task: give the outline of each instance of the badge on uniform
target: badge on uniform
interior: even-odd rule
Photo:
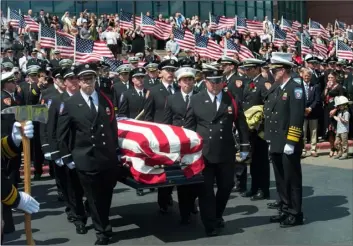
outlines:
[[[59,114],[61,115],[63,113],[64,107],[64,103],[61,103],[60,105]]]
[[[11,98],[4,98],[3,101],[6,105],[11,106]]]
[[[44,105],[45,104],[45,100],[43,98],[41,101],[41,105]]]
[[[105,87],[106,89],[107,85],[106,83],[105,83],[103,83],[103,87]]]
[[[228,87],[224,87],[223,89],[225,93],[226,92],[228,91]]]
[[[111,111],[109,107],[106,107],[106,112],[109,117],[111,115]]]
[[[48,102],[47,106],[49,110],[49,108],[52,102],[52,99],[49,99]]]
[[[241,80],[237,80],[235,81],[236,87],[240,88],[242,86],[243,82]]]
[[[287,100],[287,92],[285,92],[282,96],[282,100]]]
[[[228,106],[227,110],[228,114],[232,114],[233,113],[232,108],[231,106]]]
[[[302,88],[295,88],[294,92],[296,100],[297,99],[301,99],[303,95],[303,91]]]

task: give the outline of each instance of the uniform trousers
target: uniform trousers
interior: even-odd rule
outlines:
[[[40,137],[39,135],[35,135],[31,140],[31,158],[33,162],[34,168],[35,169],[34,173],[38,175],[42,175],[43,171],[44,155],[41,148],[41,144]],[[34,122],[34,131],[36,132],[40,132],[39,126],[40,127],[38,122]]]
[[[247,165],[246,165],[243,163],[235,163],[235,185],[241,188],[241,189],[246,190],[247,186]]]
[[[114,167],[109,169],[100,171],[87,171],[77,170],[77,173],[87,199],[93,224],[96,231],[96,235],[98,239],[109,239],[112,235],[112,228],[109,221],[109,216],[113,192],[115,186],[117,181],[117,171]]]
[[[180,215],[182,219],[187,219],[190,217],[191,213],[194,209],[195,203],[195,201],[202,187],[200,184],[191,184],[189,185],[181,185],[177,187],[177,191],[179,208]]]
[[[159,207],[163,209],[167,209],[170,203],[172,193],[174,186],[170,186],[172,187],[168,187],[158,188],[158,201]]]
[[[286,212],[295,216],[301,214],[302,202],[302,182],[301,157],[301,151],[299,152],[294,152],[291,156],[283,153],[271,153],[271,156],[273,165],[277,191],[280,199],[283,205],[282,210]]]
[[[13,159],[9,160],[8,161],[7,174],[10,178],[15,187],[18,188],[18,182],[19,182],[21,178],[20,177],[21,159],[21,155],[17,155],[19,156],[15,156]]]
[[[263,191],[265,195],[269,195],[270,175],[270,170],[268,154],[268,143],[264,140],[258,136],[257,132],[251,132],[250,137],[250,141],[252,150],[251,154],[252,160],[250,167],[250,173],[252,178],[251,185],[251,191],[255,193],[259,190]]]
[[[205,158],[205,167],[203,171],[204,179],[199,195],[199,204],[201,219],[207,231],[215,228],[217,224],[218,220],[222,219],[223,214],[228,201],[229,197],[234,186],[234,162],[214,163],[210,163]],[[214,185],[216,179],[217,189],[216,195],[214,189]]]
[[[49,171],[51,177],[52,175],[55,179],[55,181],[57,188],[58,194],[61,193],[63,193],[62,188],[62,182],[60,182],[59,178],[56,174],[56,166],[55,161],[49,160],[44,160],[44,163],[47,163],[49,166],[50,170]]]

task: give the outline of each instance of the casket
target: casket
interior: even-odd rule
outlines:
[[[200,174],[204,167],[204,162],[202,156],[202,151],[203,143],[202,139],[196,132],[180,127],[130,119],[118,120],[118,136],[122,157],[122,165],[128,168],[133,179],[138,183],[151,185],[155,184],[174,183],[170,181],[179,182],[184,179],[189,180],[193,180],[196,176]],[[176,181],[176,176],[179,181]]]

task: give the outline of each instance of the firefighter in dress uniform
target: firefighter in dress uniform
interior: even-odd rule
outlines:
[[[263,138],[263,123],[259,123],[258,129],[254,129],[250,130],[251,156],[250,172],[251,176],[251,188],[249,191],[242,193],[242,197],[251,197],[252,201],[265,199],[269,198],[270,170],[268,155],[268,144]],[[245,71],[248,78],[251,79],[249,83],[242,85],[243,91],[243,98],[242,103],[244,111],[251,110],[264,104],[264,100],[271,85],[271,84],[267,79],[262,76],[261,67],[265,65],[265,62],[257,59],[250,58],[243,60],[241,67]],[[253,124],[254,124],[253,120],[247,119]]]
[[[160,79],[158,77],[159,73],[158,68],[158,64],[156,63],[146,63],[144,67],[145,68],[147,72],[147,76],[145,76],[144,81],[144,85],[146,89],[148,89],[160,83]]]
[[[180,90],[174,94],[167,97],[164,115],[163,123],[166,124],[182,127],[184,127],[186,112],[188,106],[190,102],[192,96],[196,94],[197,92],[193,90],[195,82],[195,76],[196,70],[190,67],[183,67],[178,69],[175,73],[176,78],[179,84]],[[179,204],[179,208],[181,219],[180,223],[183,225],[187,225],[190,224],[190,217],[191,213],[198,213],[197,209],[195,205],[195,201],[199,192],[200,185],[196,184],[189,185],[182,185],[177,187],[178,200]]]
[[[89,205],[91,216],[96,233],[97,240],[95,245],[107,245],[112,235],[112,228],[109,221],[109,215],[113,192],[117,179],[118,151],[117,124],[114,112],[113,104],[103,92],[95,90],[95,84],[97,73],[97,67],[93,64],[82,64],[75,68],[75,73],[79,79],[80,91],[76,93],[66,101],[60,105],[57,133],[60,152],[64,164],[75,168]]]
[[[304,145],[303,142],[302,130],[304,121],[305,103],[305,96],[302,86],[294,81],[290,76],[290,71],[293,66],[291,54],[287,53],[276,52],[272,54],[270,68],[275,80],[275,85],[270,89],[265,102],[265,138],[269,143],[269,149],[273,165],[276,182],[276,186],[280,201],[281,206],[279,210],[279,214],[270,218],[270,222],[279,222],[281,227],[288,227],[303,224],[302,201],[302,182],[301,159],[302,150]]]
[[[195,84],[194,89],[195,91],[199,92],[206,89],[204,77],[202,71],[202,65],[198,64],[199,63],[195,63],[191,66],[195,69],[196,74],[195,75]]]
[[[59,68],[61,67],[59,63],[60,63],[61,59],[62,61],[61,55],[59,50],[54,50],[54,57],[51,61],[50,59],[50,63],[54,69]]]
[[[133,87],[133,85],[130,81],[129,79],[129,75],[131,71],[132,70],[130,65],[126,64],[122,64],[124,65],[120,65],[117,69],[117,73],[119,74],[119,82],[114,83],[113,86],[113,102],[115,113],[119,112],[118,111],[119,103],[121,94],[126,91]]]
[[[113,92],[112,88],[113,84],[112,80],[109,78],[109,74],[110,68],[109,64],[102,62],[101,61],[99,71],[99,76],[97,76],[96,87],[97,89],[101,90],[104,94],[108,96],[110,100],[113,100]]]
[[[13,184],[11,180],[5,174],[2,168],[1,175],[1,200],[3,208],[2,211],[2,233],[1,240],[3,240],[3,233],[9,233],[15,230],[12,217],[11,209],[4,207],[14,207],[24,211],[25,212],[30,214],[35,213],[39,211],[39,204],[33,197],[26,193],[18,190]],[[1,137],[1,159],[2,163],[6,162],[20,154],[21,150],[20,146],[22,141],[21,128],[21,123],[15,122],[12,129],[11,133],[7,136]],[[27,121],[23,129],[23,134],[28,138],[33,138],[34,133],[34,129],[33,125],[31,121]]]
[[[223,71],[215,69],[205,72],[206,85],[207,89],[197,94],[192,97],[186,114],[184,127],[192,130],[198,133],[202,137],[204,142],[203,149],[203,155],[205,163],[205,169],[203,170],[204,180],[199,196],[199,204],[202,222],[203,222],[207,236],[217,236],[221,230],[225,225],[223,218],[223,214],[231,192],[234,186],[234,166],[236,150],[233,135],[234,130],[238,130],[240,136],[241,146],[241,160],[245,160],[249,152],[248,126],[241,106],[230,93],[223,91]],[[217,185],[217,194],[214,193],[214,186],[215,180]]]
[[[163,123],[165,105],[167,96],[172,95],[179,90],[174,83],[174,74],[175,70],[179,67],[179,63],[173,59],[168,59],[170,60],[165,60],[159,64],[159,67],[161,79],[161,83],[150,88],[149,93],[144,106],[144,120],[159,123]],[[169,206],[172,206],[173,202],[171,194],[173,187],[158,188],[158,203],[160,208],[160,212],[164,214],[168,212]]]

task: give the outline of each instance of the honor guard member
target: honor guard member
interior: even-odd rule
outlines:
[[[337,79],[337,83],[340,83],[338,84],[343,85],[345,77],[344,78],[345,74],[343,67],[346,65],[346,61],[343,59],[339,59],[337,63],[336,64],[336,71],[338,75]]]
[[[250,135],[251,153],[251,162],[250,166],[251,182],[251,188],[249,191],[242,193],[242,197],[251,197],[251,200],[260,200],[269,198],[270,170],[268,155],[268,145],[261,135],[261,131],[263,134],[263,123],[258,122],[255,124],[259,124],[259,128],[250,130],[249,137]],[[262,76],[261,68],[266,62],[256,59],[251,58],[243,60],[243,61],[241,66],[250,80],[250,82],[243,85],[243,96],[242,105],[245,112],[259,106],[264,105],[264,100],[271,86],[270,82]],[[238,177],[241,185],[246,186],[247,171],[246,165],[242,165],[246,169],[242,172],[243,176]],[[230,91],[232,86],[236,86],[233,84],[228,86]],[[246,119],[251,121],[254,125],[253,119]]]
[[[158,68],[158,64],[156,63],[146,63],[145,66],[144,66],[147,72],[147,76],[145,76],[144,81],[144,86],[147,90],[148,89],[160,83],[160,80],[158,76],[159,74]]]
[[[60,114],[60,110],[64,107],[65,103],[70,97],[76,93],[79,93],[79,89],[78,80],[74,71],[74,67],[62,69],[60,75],[62,77],[65,88],[64,91],[52,99],[52,101],[49,106],[47,127],[48,137],[48,146],[47,150],[50,154],[50,158],[54,163],[57,186],[60,187],[66,206],[65,211],[67,215],[67,220],[75,224],[77,234],[86,234],[87,230],[85,226],[87,221],[87,217],[85,211],[83,203],[83,190],[78,178],[76,170],[73,165],[64,165],[62,159],[65,155],[60,153],[57,134],[58,124],[58,118]],[[73,146],[69,146],[70,150]],[[72,136],[68,137],[72,139]]]
[[[302,182],[301,159],[302,150],[304,145],[303,142],[302,130],[304,121],[305,101],[305,93],[301,85],[295,82],[290,76],[290,71],[294,64],[292,62],[292,55],[289,53],[273,52],[270,67],[275,79],[277,85],[270,89],[265,105],[265,137],[269,142],[270,153],[273,165],[277,189],[282,207],[278,215],[272,216],[270,222],[280,222],[281,227],[288,227],[303,224],[302,201]]]
[[[184,127],[192,130],[198,133],[204,141],[203,150],[203,155],[205,163],[205,169],[203,170],[204,180],[203,186],[199,195],[199,202],[201,218],[208,236],[216,236],[224,226],[223,214],[232,189],[234,185],[234,166],[236,150],[232,131],[239,130],[241,145],[241,159],[244,160],[247,156],[249,152],[248,128],[244,114],[240,104],[236,101],[230,93],[223,91],[223,70],[214,69],[205,73],[206,84],[207,90],[201,92],[193,96],[187,110]],[[217,185],[217,194],[214,193],[214,186],[215,180]]]
[[[8,62],[12,62],[11,63],[15,65],[13,66],[19,67],[19,63],[17,58],[14,57],[14,53],[12,49],[13,48],[8,48],[4,50],[6,52],[6,56],[7,57],[3,58],[2,63]]]
[[[41,88],[42,84],[42,80],[39,80],[39,76],[40,66],[36,65],[27,66],[28,82],[21,82],[18,87],[17,91],[24,105],[33,105],[40,104]],[[42,166],[44,160],[44,156],[42,152],[40,140],[40,134],[36,134],[31,141],[31,147],[32,159],[34,163],[34,169],[35,167],[34,176],[34,180],[39,180],[43,172]],[[34,122],[34,127],[36,132],[40,132],[40,122]]]
[[[21,102],[19,98],[16,94],[16,86],[15,77],[13,72],[6,72],[1,74],[1,110],[9,107],[21,105]],[[20,174],[21,160],[21,156],[17,155],[9,160],[8,159],[8,163],[3,162],[3,165],[7,165],[5,169],[7,174],[11,179],[16,188],[21,181]],[[13,126],[15,122],[15,114],[1,114],[1,136],[6,136],[10,134],[12,130]]]
[[[169,59],[164,61],[160,63],[158,67],[160,71],[161,79],[161,83],[149,89],[149,93],[144,106],[144,120],[152,122],[161,123],[163,122],[165,105],[167,96],[172,95],[179,90],[173,83],[174,81],[174,72],[179,66],[178,62],[173,59]],[[168,212],[169,205],[170,207],[173,202],[171,194],[171,190],[167,187],[168,188],[158,188],[158,203],[160,208],[160,212],[164,214]]]
[[[54,69],[57,68],[61,67],[60,64],[59,64],[61,60],[62,60],[61,55],[59,50],[54,50],[54,57],[51,61],[50,59],[50,63]]]
[[[64,164],[73,167],[75,167],[89,205],[91,216],[96,233],[97,238],[96,245],[107,245],[112,235],[112,228],[109,221],[109,215],[113,191],[117,181],[117,175],[116,168],[118,164],[117,153],[118,149],[117,124],[114,113],[114,108],[110,100],[103,92],[95,90],[95,86],[97,66],[93,64],[81,64],[74,70],[79,79],[80,91],[76,93],[66,101],[60,105],[57,134],[59,142],[60,153]]]
[[[70,59],[63,59],[59,61],[59,65],[62,69],[66,68],[69,68],[73,66],[73,61]]]
[[[206,88],[203,75],[202,72],[202,65],[197,63],[194,63],[192,67],[193,68],[194,68],[196,74],[195,75],[195,80],[194,91],[199,92],[206,89]]]
[[[132,88],[133,86],[129,79],[129,75],[131,71],[132,70],[130,65],[128,64],[123,64],[118,67],[117,72],[119,76],[120,81],[116,83],[113,84],[113,102],[115,113],[117,113],[121,95],[124,92]]]
[[[328,67],[324,73],[325,79],[325,86],[328,81],[328,76],[332,71],[336,71],[336,62],[339,60],[335,57],[332,56],[327,59],[327,61]],[[325,88],[321,89],[323,91],[324,89]]]
[[[2,71],[5,72],[11,72],[14,67],[14,64],[11,62],[4,62],[0,65],[2,66]]]
[[[37,66],[41,67],[41,64],[40,59],[37,58],[38,50],[39,49],[34,48],[31,53],[31,57],[29,58],[27,63],[26,65],[27,71],[29,67],[33,66]]]
[[[26,193],[21,191],[18,191],[6,174],[2,167],[1,174],[1,202],[3,206],[2,213],[2,220],[1,241],[3,241],[3,233],[10,233],[16,230],[15,229],[12,216],[11,207],[20,209],[27,213],[31,214],[35,213],[39,211],[39,204],[33,197]],[[22,141],[22,137],[21,130],[27,138],[33,138],[34,131],[33,129],[33,125],[31,121],[27,121],[25,125],[22,130],[21,124],[19,122],[15,122],[12,127],[12,131],[7,135],[1,138],[1,159],[2,165],[20,154],[21,150],[20,146]]]
[[[194,68],[184,67],[178,69],[175,73],[175,75],[179,84],[180,90],[173,95],[168,96],[165,108],[164,115],[163,123],[165,124],[177,126],[184,127],[186,112],[188,106],[190,102],[192,96],[198,92],[193,91],[194,85],[195,72]],[[191,213],[197,213],[197,209],[195,205],[195,201],[200,189],[200,185],[196,184],[189,185],[182,185],[177,187],[178,195],[179,208],[181,219],[181,224],[184,225],[190,224],[190,217]],[[174,186],[170,187],[172,193],[173,187]]]
[[[54,69],[52,73],[53,83],[47,87],[47,89],[41,91],[41,104],[47,103],[47,101],[53,97],[57,96],[65,90],[65,86],[64,86],[62,77],[60,73],[61,73],[61,69],[62,68],[58,67]],[[43,100],[44,98],[44,102]]]
[[[129,63],[132,68],[133,69],[138,67],[140,59],[138,57],[134,56],[133,57],[129,57],[128,60]]]
[[[112,80],[109,78],[109,74],[110,68],[109,64],[102,62],[100,64],[100,69],[99,76],[97,76],[96,86],[97,90],[99,88],[104,94],[108,96],[110,100],[114,100],[113,99]]]
[[[124,92],[121,95],[120,101],[118,109],[118,117],[126,117],[135,119],[141,112],[143,110],[147,91],[144,87],[144,81],[146,74],[146,70],[143,68],[134,68],[130,73],[130,79],[134,85],[131,89]]]

